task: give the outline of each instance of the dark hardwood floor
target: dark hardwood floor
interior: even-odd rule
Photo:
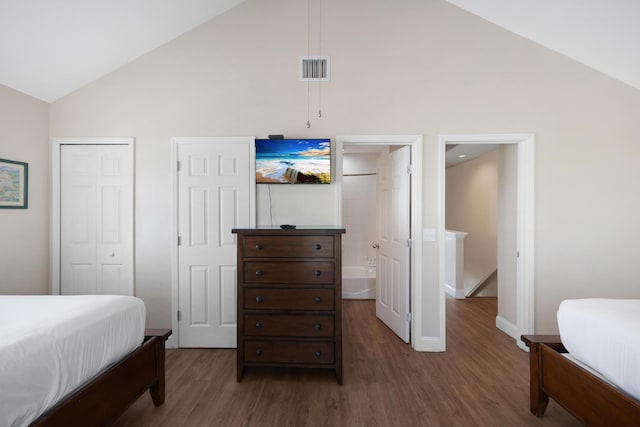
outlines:
[[[235,383],[235,349],[180,349],[167,351],[166,366],[167,379],[166,400],[162,407],[154,407],[148,393],[141,397],[117,422],[117,426],[464,426],[581,426],[579,422],[551,400],[544,418],[538,419],[528,411],[528,354],[518,349],[512,339],[495,328],[496,298],[472,298],[465,300],[447,299],[447,353],[420,353],[412,350],[375,318],[375,301],[344,300],[344,385],[338,386],[331,370],[267,368],[247,368],[242,383]]]

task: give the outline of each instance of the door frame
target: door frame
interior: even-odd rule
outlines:
[[[126,145],[128,149],[128,165],[130,172],[129,184],[131,189],[132,223],[132,233],[131,264],[129,278],[133,292],[135,296],[135,179],[135,161],[134,157],[135,151],[135,138],[131,137],[117,138],[87,137],[66,137],[62,138],[52,138],[51,173],[51,197],[50,204],[51,244],[50,269],[51,277],[50,281],[51,295],[60,295],[60,210],[61,184],[60,173],[61,151],[62,145]]]
[[[250,149],[250,172],[254,180],[254,185],[250,186],[250,227],[254,227],[256,223],[256,197],[255,174],[255,150],[254,137],[237,137],[175,137],[171,138],[171,159],[172,203],[171,235],[173,240],[171,247],[171,322],[173,334],[169,337],[166,347],[171,348],[178,348],[179,344],[178,303],[179,290],[178,247],[179,226],[178,185],[178,153],[180,145],[191,144],[205,144],[228,143],[248,144]]]
[[[411,176],[410,181],[411,221],[410,238],[412,242],[410,261],[410,310],[411,314],[410,339],[412,348],[418,351],[427,351],[422,344],[422,269],[418,267],[422,265],[422,234],[423,208],[422,197],[423,175],[423,135],[353,135],[351,136],[336,136],[335,172],[337,188],[338,221],[342,224],[342,191],[343,179],[342,175],[343,163],[342,151],[345,144],[350,145],[370,145],[409,146],[411,150]]]
[[[535,149],[535,134],[478,134],[476,135],[440,135],[438,150],[438,236],[444,236],[445,230],[445,177],[446,173],[445,158],[447,144],[513,144],[517,146],[517,192],[516,235],[518,255],[517,260],[516,291],[517,328],[516,344],[522,349],[527,350],[526,346],[520,339],[521,335],[534,333],[534,254],[535,223],[534,219],[535,207]],[[446,341],[446,316],[444,266],[444,238],[438,240],[439,262],[439,291],[440,335],[443,339],[443,347]]]

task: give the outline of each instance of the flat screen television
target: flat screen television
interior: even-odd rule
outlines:
[[[272,184],[329,184],[331,180],[331,142],[329,138],[323,139],[255,139],[256,157],[256,182]]]

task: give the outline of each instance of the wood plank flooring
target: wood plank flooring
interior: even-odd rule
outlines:
[[[418,353],[400,340],[375,317],[375,302],[370,300],[345,300],[343,321],[344,385],[338,386],[330,370],[267,368],[248,368],[241,383],[235,381],[235,349],[188,349],[168,350],[166,361],[167,387],[166,401],[162,407],[154,407],[147,392],[116,422],[118,426],[433,426],[581,426],[579,422],[552,400],[543,419],[537,419],[528,410],[528,354],[518,349],[512,339],[495,328],[496,298],[473,298],[465,300],[447,299],[447,353]]]

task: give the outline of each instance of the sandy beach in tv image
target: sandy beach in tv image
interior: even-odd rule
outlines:
[[[256,139],[256,183],[287,183],[291,184],[300,183],[330,183],[330,147],[331,143],[329,139],[298,139],[264,140]]]

